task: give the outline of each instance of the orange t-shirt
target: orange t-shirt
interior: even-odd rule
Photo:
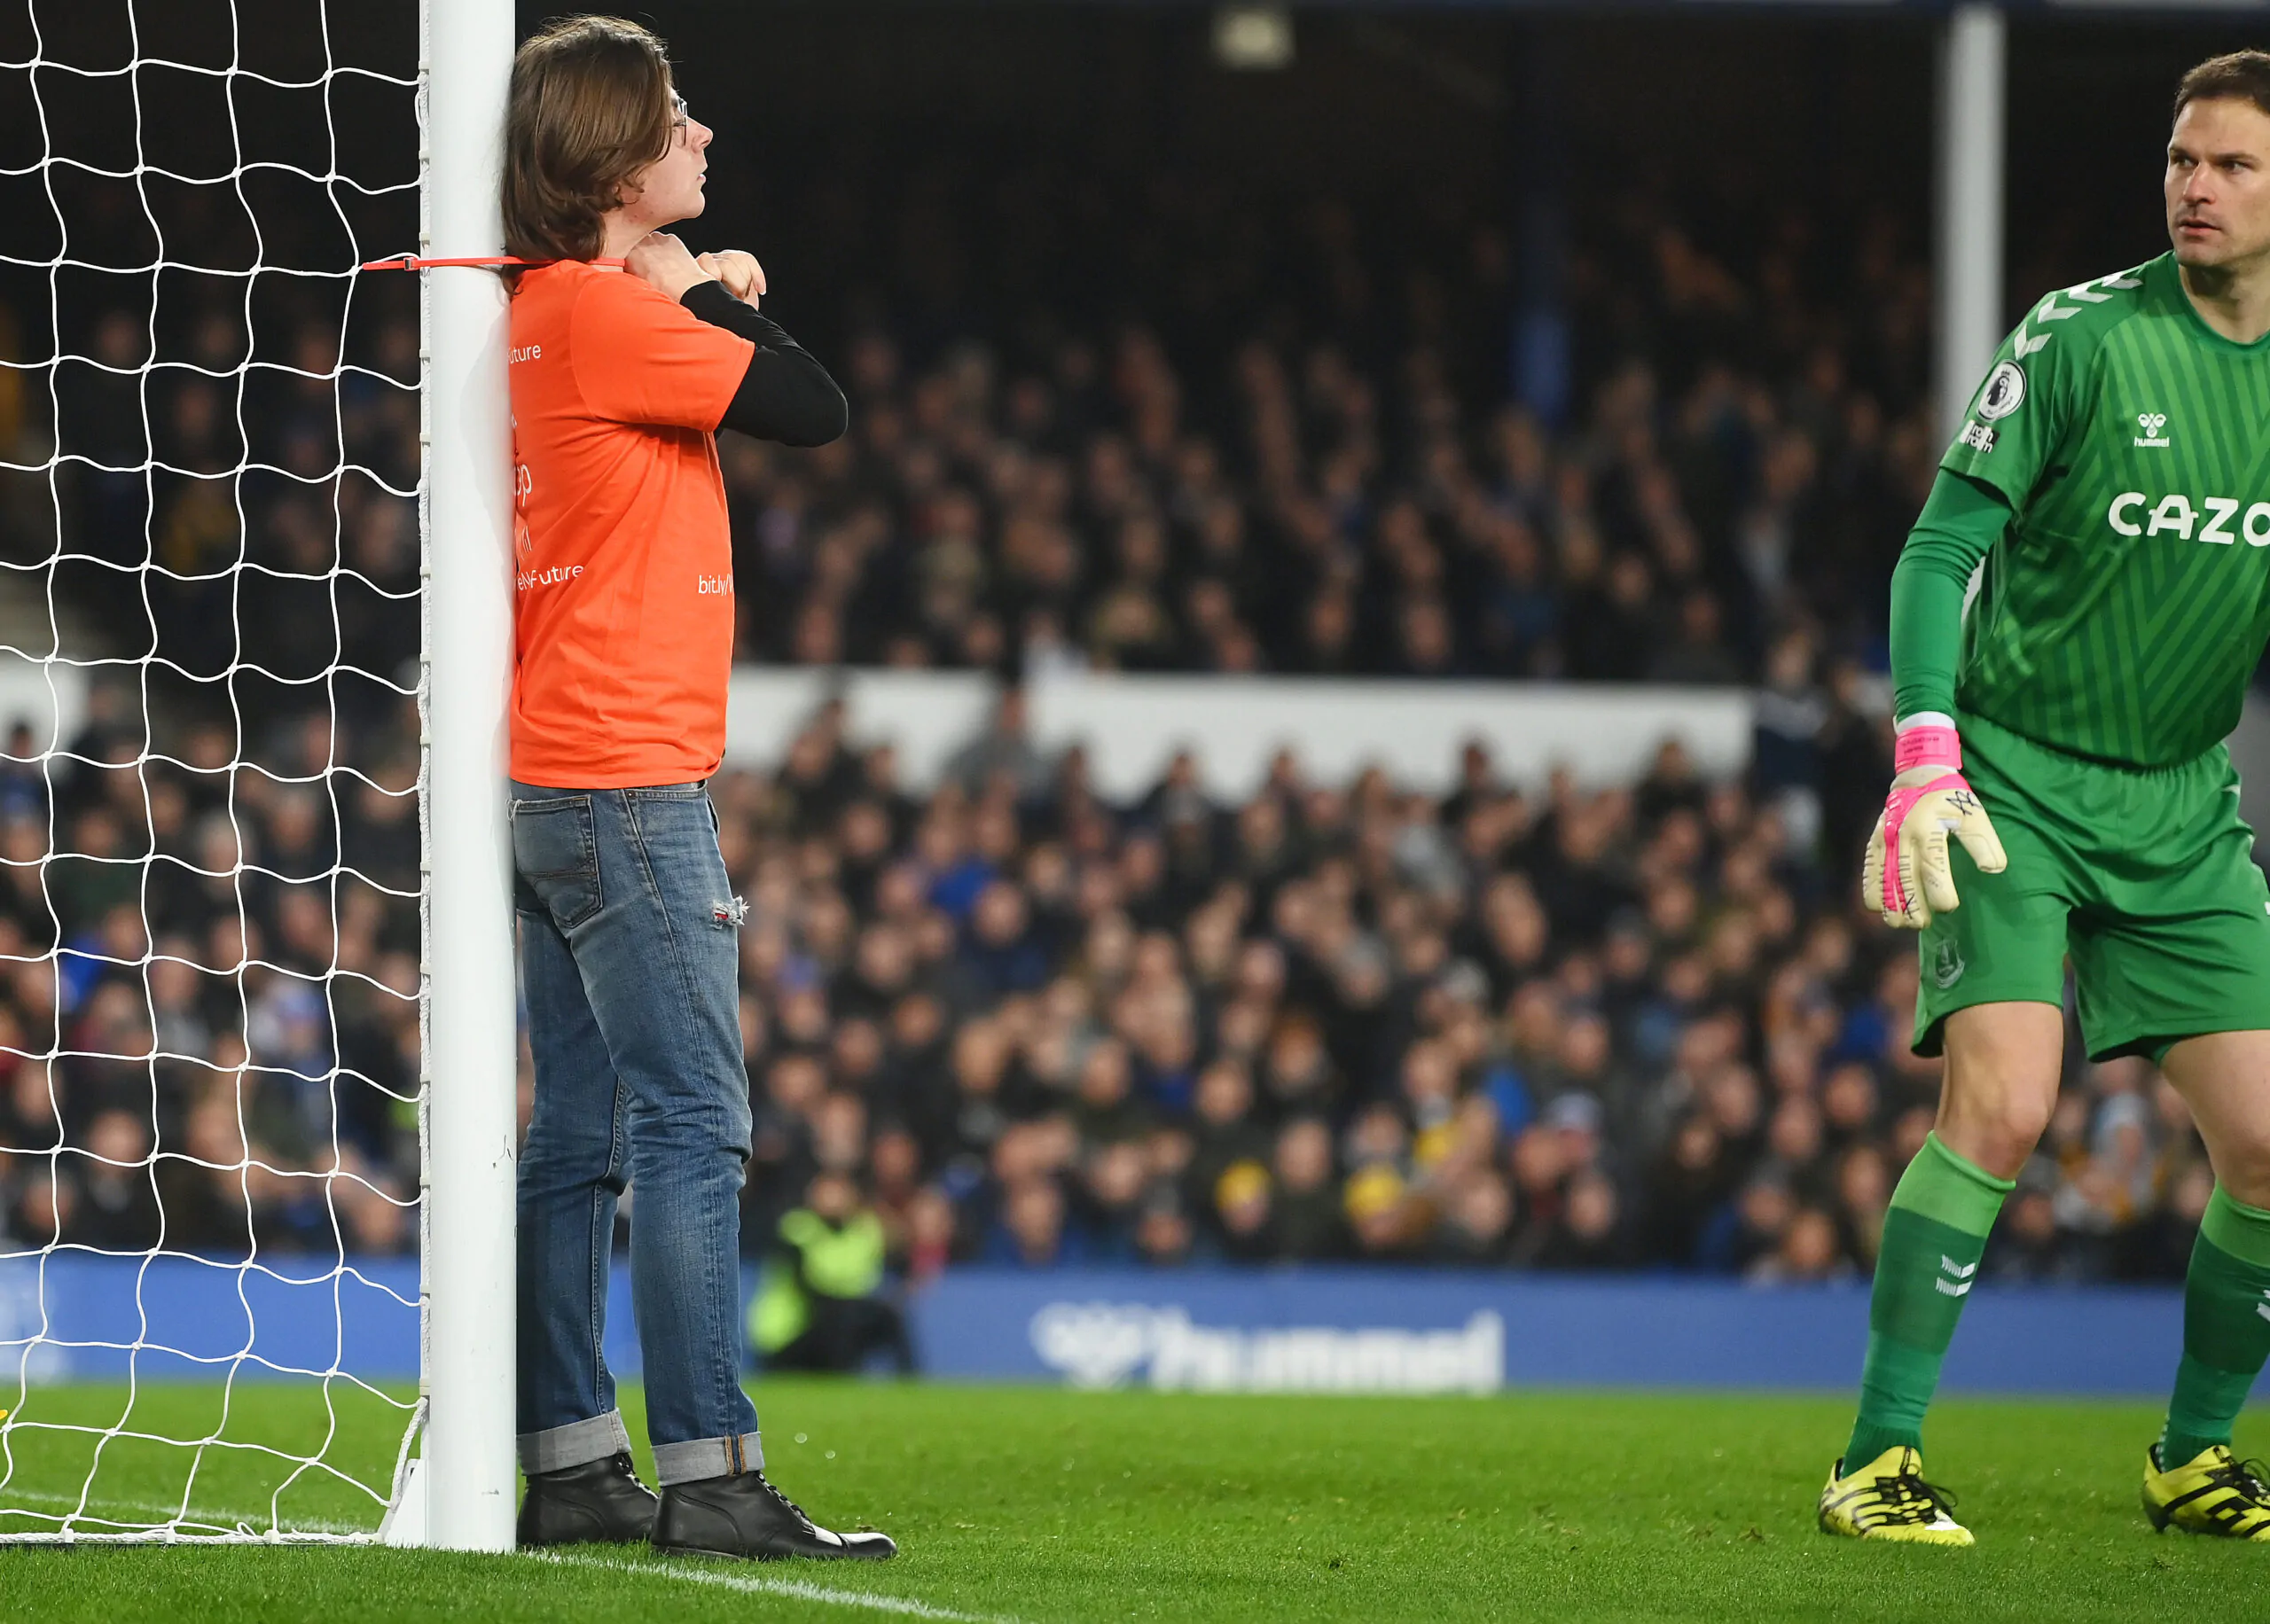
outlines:
[[[643,280],[615,267],[565,261],[524,271],[510,305],[510,386],[515,481],[516,660],[510,721],[511,774],[521,782],[556,787],[610,788],[690,781],[713,774],[722,759],[734,622],[729,523],[714,433],[755,351],[751,341],[703,322]]]

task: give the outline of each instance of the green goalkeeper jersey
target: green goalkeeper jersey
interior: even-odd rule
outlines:
[[[2243,346],[2212,332],[2189,303],[2172,254],[2054,293],[2038,302],[2008,337],[1941,466],[2000,491],[2015,517],[1986,556],[1978,596],[1966,618],[1955,693],[1957,707],[2041,743],[2078,754],[2151,768],[2188,760],[2224,738],[2237,722],[2246,686],[2270,635],[2270,339]]]

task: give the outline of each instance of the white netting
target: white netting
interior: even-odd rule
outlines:
[[[417,1414],[419,1041],[419,349],[414,278],[354,270],[418,239],[418,14],[414,0],[34,0],[0,34],[0,1540],[369,1538],[391,1498]]]

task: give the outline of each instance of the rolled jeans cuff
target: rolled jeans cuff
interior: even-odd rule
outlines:
[[[628,1451],[631,1446],[620,1410],[612,1410],[603,1415],[539,1432],[519,1434],[517,1445],[522,1472],[529,1475],[567,1470]]]
[[[668,1486],[762,1469],[763,1462],[759,1434],[754,1432],[741,1434],[654,1446],[654,1455],[658,1483]]]

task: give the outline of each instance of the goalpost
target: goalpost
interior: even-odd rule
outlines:
[[[427,751],[428,1056],[426,1097],[423,1370],[429,1433],[424,1480],[428,1526],[403,1531],[415,1543],[499,1550],[513,1545],[514,1032],[504,714],[510,677],[513,559],[505,301],[501,281],[485,269],[447,267],[424,272],[426,458]],[[500,254],[499,147],[514,28],[511,0],[421,0],[427,136],[420,167],[426,218],[421,253],[440,258]]]
[[[362,1541],[500,1551],[513,1544],[515,1027],[504,721],[511,667],[511,504],[504,292],[493,272],[465,267],[418,271],[416,367],[372,332],[371,259],[498,255],[497,161],[514,22],[505,0],[34,0],[0,51],[0,183],[33,223],[0,238],[0,731],[27,722],[32,745],[0,766],[0,1541]],[[417,465],[405,480],[359,445],[415,390]],[[400,672],[356,663],[386,643],[387,615],[415,612],[415,667]],[[247,1420],[253,1390],[305,1392],[292,1436]],[[415,795],[415,873],[368,859]],[[340,1453],[348,1411],[381,1420],[385,1457]],[[417,1269],[364,1252],[415,1209]],[[414,968],[387,957],[387,920],[414,902]],[[201,1420],[168,1423],[160,1400],[170,1383],[197,1384]],[[415,507],[416,562],[389,574],[386,538]],[[384,1136],[415,1110],[415,1166],[388,1166]],[[370,172],[369,152],[406,153],[415,135],[416,176]],[[415,1340],[415,1394],[394,1352]],[[164,1492],[116,1488],[129,1466]]]

